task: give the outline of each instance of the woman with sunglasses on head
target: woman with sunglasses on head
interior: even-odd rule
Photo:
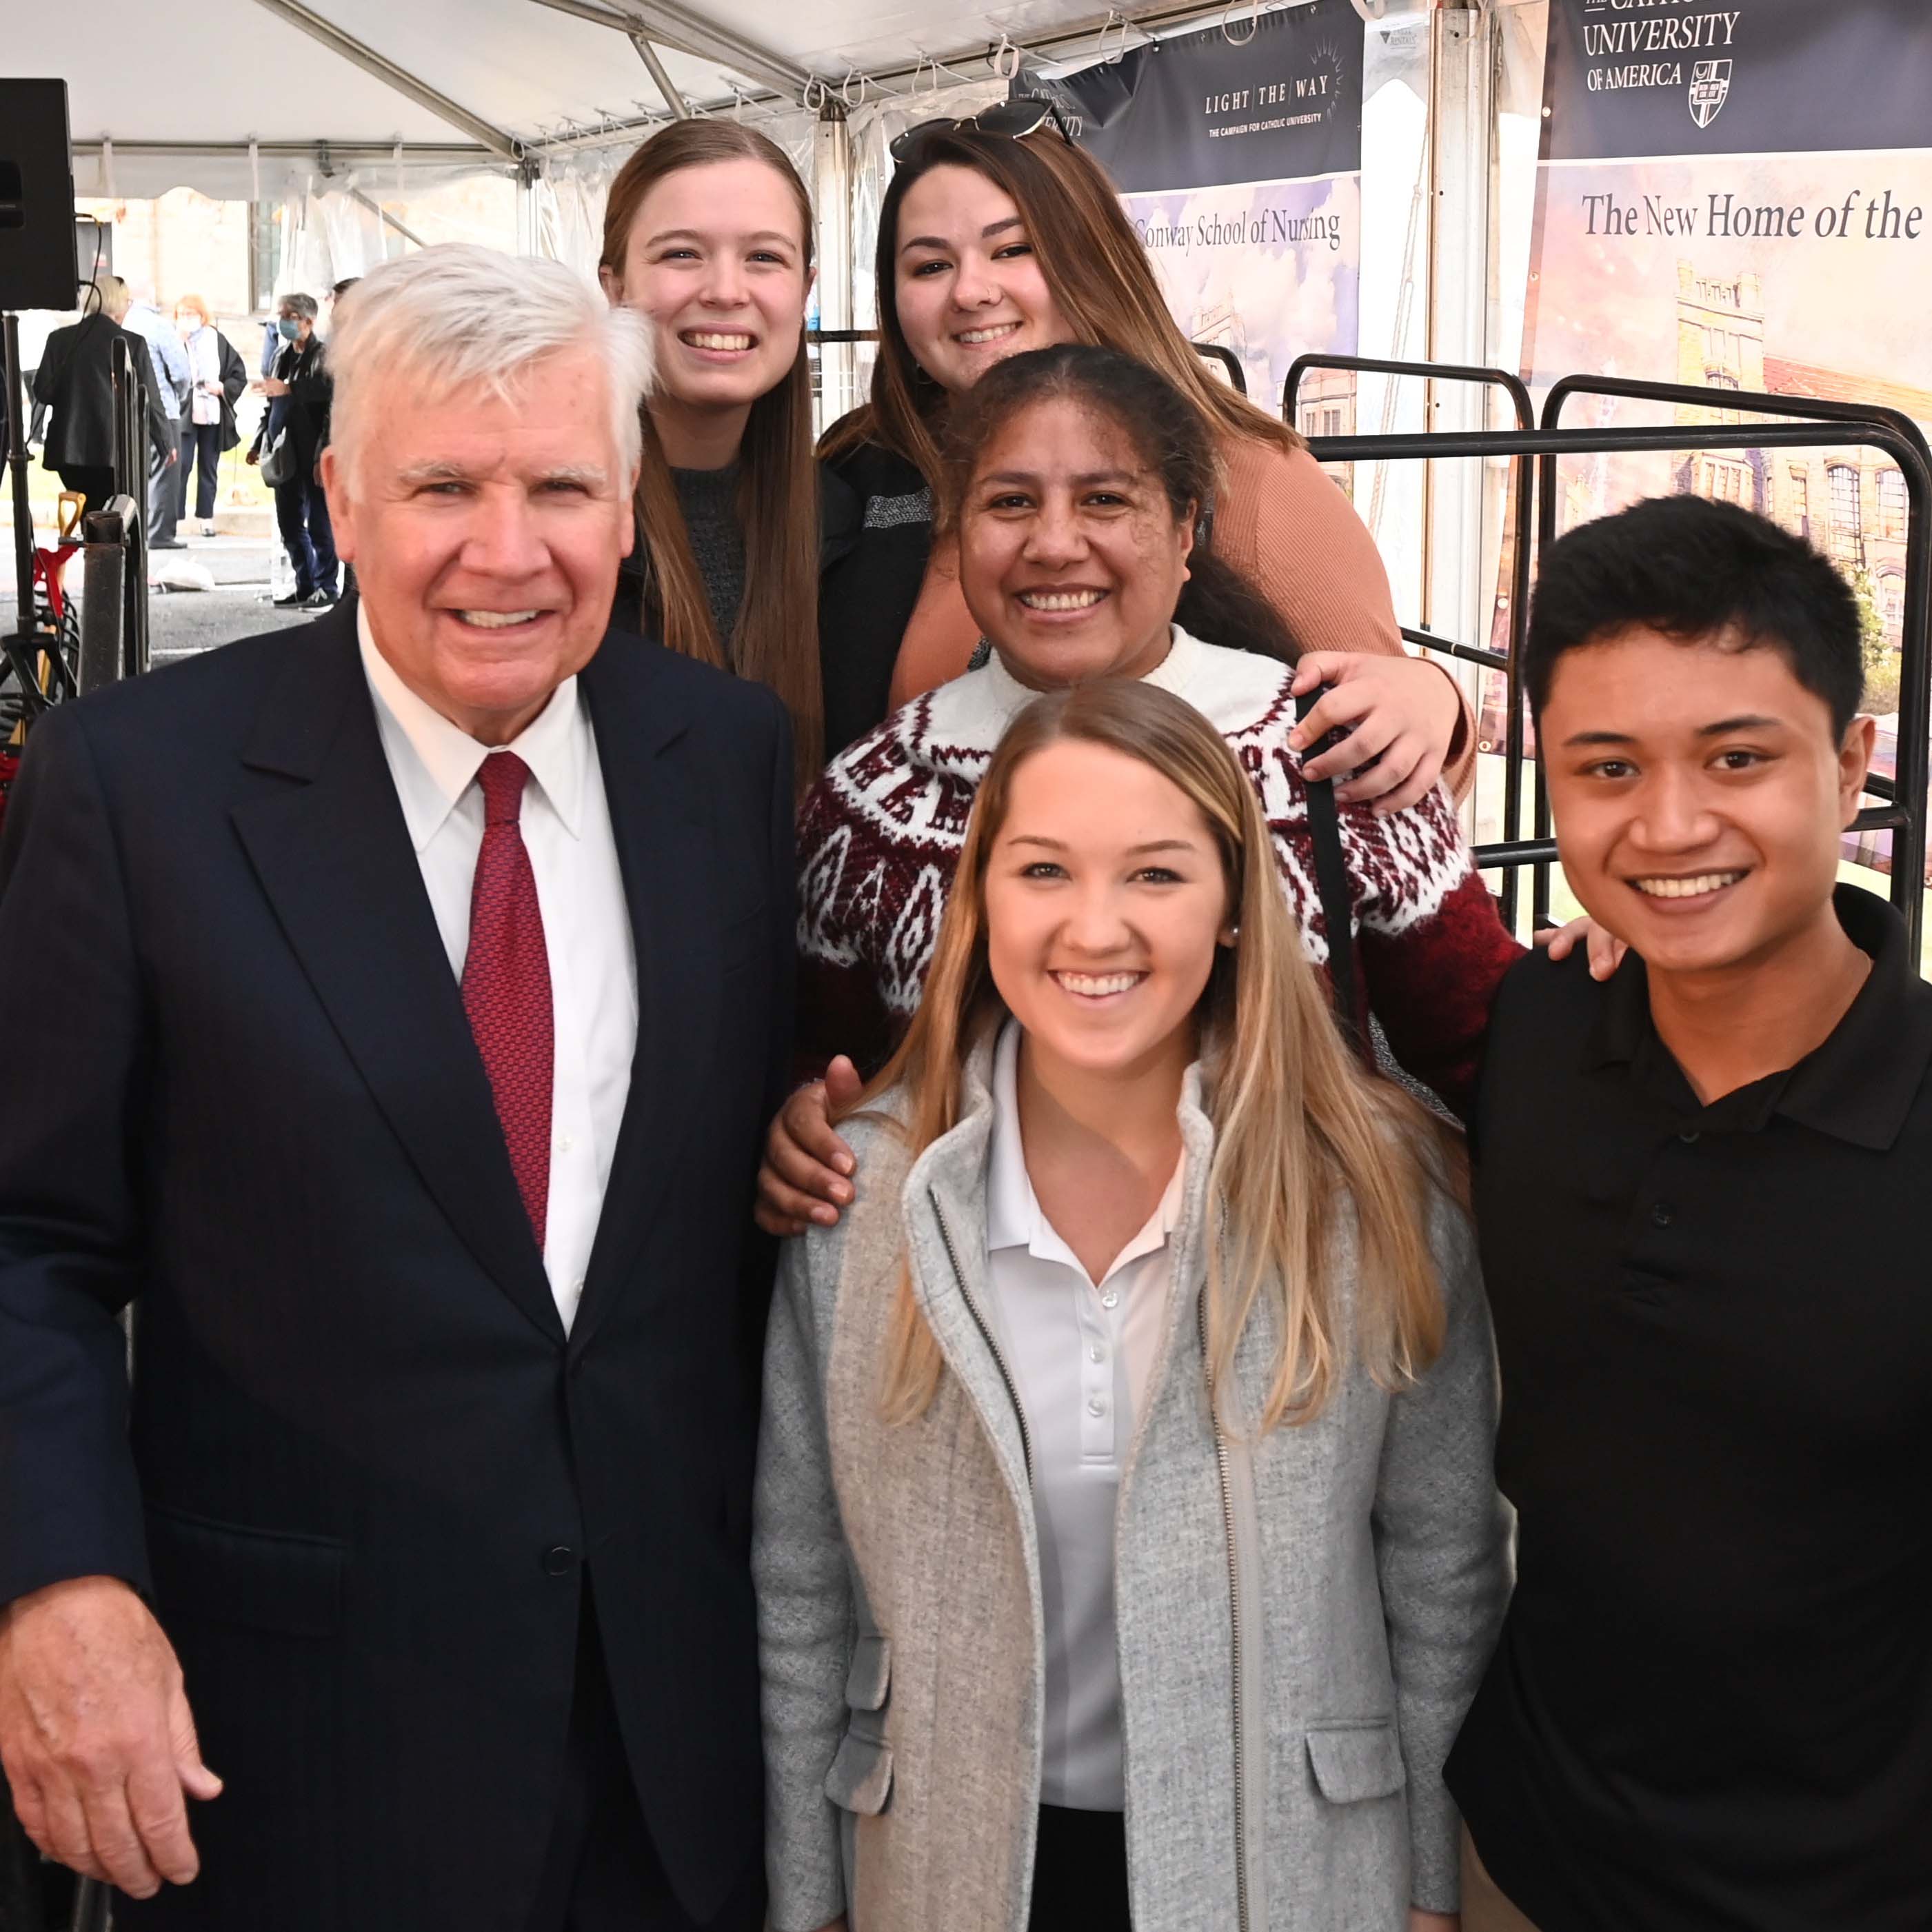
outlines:
[[[1318,840],[1309,772],[1296,748],[1295,646],[1276,614],[1199,535],[1200,508],[1215,478],[1214,436],[1192,401],[1148,366],[1107,349],[1069,344],[1008,358],[979,382],[950,416],[940,527],[954,542],[964,599],[990,644],[990,662],[916,700],[835,758],[801,808],[799,834],[801,1061],[827,1076],[794,1094],[772,1126],[760,1182],[759,1219],[775,1234],[831,1220],[851,1196],[850,1153],[829,1124],[828,1112],[883,1060],[917,1007],[972,800],[1001,734],[1032,694],[1101,676],[1142,677],[1194,704],[1227,738],[1255,785],[1274,838],[1282,888],[1316,964],[1346,965],[1354,1027],[1378,1021],[1400,1063],[1454,1106],[1470,1090],[1495,989],[1520,951],[1501,923],[1440,787],[1398,811],[1341,804],[1331,835]]]
[[[812,214],[805,188],[782,150],[764,135],[727,120],[682,120],[662,130],[638,148],[614,179],[607,206],[600,277],[610,300],[636,308],[654,325],[656,379],[643,411],[645,437],[636,508],[640,536],[621,578],[614,622],[772,688],[790,712],[800,789],[818,772],[822,736],[816,616],[820,525],[804,319],[812,276]]]
[[[988,368],[1012,353],[1067,341],[1105,345],[1150,364],[1184,392],[1214,428],[1220,471],[1211,503],[1215,550],[1262,592],[1308,654],[1301,688],[1334,686],[1309,721],[1309,743],[1339,727],[1351,740],[1315,764],[1315,776],[1348,779],[1342,796],[1396,808],[1415,802],[1444,774],[1460,793],[1473,772],[1474,731],[1457,687],[1442,669],[1405,653],[1380,558],[1365,527],[1293,430],[1210,375],[1171,317],[1148,259],[1102,168],[1071,141],[1052,104],[1038,99],[1002,102],[966,122],[926,123],[893,143],[896,169],[881,208],[876,262],[880,340],[869,404],[834,426],[823,440],[830,532],[820,604],[828,752],[836,752],[904,702],[964,670],[979,635],[958,592],[956,561],[931,524],[946,416]]]
[[[1333,1025],[1278,889],[1274,843],[1252,787],[1211,723],[1153,683],[1108,678],[1038,699],[1018,716],[984,772],[922,1004],[902,1048],[848,1121],[866,1180],[843,1226],[788,1244],[770,1322],[754,1524],[767,1772],[767,1866],[774,1932],[1129,1931],[1454,1932],[1459,1824],[1440,1769],[1492,1646],[1507,1589],[1505,1527],[1491,1474],[1494,1357],[1468,1224],[1446,1184],[1450,1160],[1420,1109],[1354,1060]]]

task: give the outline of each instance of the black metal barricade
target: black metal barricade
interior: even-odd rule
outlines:
[[[1868,789],[1885,802],[1861,812],[1852,829],[1893,832],[1891,898],[1906,921],[1915,951],[1920,940],[1927,832],[1928,766],[1932,766],[1932,642],[1928,638],[1932,609],[1932,452],[1916,424],[1894,410],[1743,392],[1574,376],[1552,388],[1542,426],[1502,431],[1423,432],[1311,439],[1310,452],[1322,463],[1506,458],[1516,463],[1536,458],[1534,502],[1517,472],[1516,592],[1512,599],[1509,734],[1505,758],[1505,838],[1475,849],[1479,868],[1505,871],[1505,914],[1514,927],[1516,897],[1508,888],[1517,869],[1528,866],[1534,874],[1533,914],[1539,924],[1548,917],[1550,868],[1557,858],[1539,760],[1535,776],[1534,836],[1521,839],[1514,817],[1524,761],[1520,667],[1529,571],[1526,524],[1551,542],[1555,536],[1557,464],[1565,456],[1864,446],[1884,451],[1899,466],[1908,492],[1898,777],[1892,785],[1875,774]],[[1569,430],[1550,426],[1570,396],[1588,392],[1662,404],[1797,420]],[[1403,374],[1468,380],[1497,373],[1405,363],[1376,365]],[[1407,631],[1411,639],[1493,668],[1496,654]]]
[[[1508,652],[1502,653],[1406,626],[1402,634],[1410,643],[1504,674],[1507,686],[1504,752],[1506,788],[1503,817],[1504,848],[1514,848],[1521,837],[1521,776],[1525,758],[1525,708],[1519,679],[1529,591],[1533,506],[1527,456],[1511,458],[1510,496],[1514,530]],[[1281,413],[1291,423],[1304,374],[1315,368],[1422,378],[1500,390],[1510,400],[1520,433],[1534,428],[1534,406],[1522,380],[1506,371],[1480,366],[1406,362],[1383,358],[1310,353],[1292,362],[1284,385]],[[1505,865],[1502,898],[1504,920],[1514,930],[1518,908],[1519,880],[1515,866]],[[1322,454],[1334,439],[1315,439],[1310,444],[1321,460],[1334,460]]]
[[[113,376],[116,394],[116,484],[117,494],[130,499],[135,512],[125,520],[119,537],[125,548],[122,586],[122,676],[144,673],[148,665],[146,526],[148,432],[140,386],[135,379],[128,344],[118,340],[113,346]],[[161,489],[175,487],[174,472],[164,471],[154,486]]]
[[[1240,360],[1233,352],[1222,344],[1196,342],[1190,345],[1200,358],[1215,362],[1224,370],[1228,385],[1244,397],[1248,393],[1245,374]]]

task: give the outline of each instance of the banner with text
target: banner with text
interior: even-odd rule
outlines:
[[[1743,390],[1804,398],[1886,404],[1932,428],[1932,341],[1924,322],[1932,284],[1932,7],[1914,0],[1550,0],[1542,143],[1522,362],[1533,389],[1576,371],[1676,383],[1712,392],[1708,406],[1577,399],[1565,424],[1724,422],[1724,392]],[[1881,452],[1850,444],[1828,448],[1711,452],[1566,460],[1558,518],[1562,528],[1648,495],[1684,490],[1739,502],[1804,536],[1838,562],[1859,598],[1865,621],[1869,704],[1881,713],[1894,708],[1904,583],[1906,498],[1903,476]]]
[[[1250,32],[1220,27],[1138,46],[1114,59],[1046,85],[1087,146],[1114,176],[1130,218],[1154,262],[1173,314],[1192,340],[1229,350],[1242,364],[1250,394],[1264,408],[1277,409],[1289,364],[1303,352],[1355,352],[1360,244],[1360,136],[1364,48],[1361,22],[1346,0],[1312,0],[1312,4],[1261,17]],[[1327,386],[1351,401],[1354,382],[1348,377]],[[1318,397],[1322,386],[1313,378],[1305,395]]]
[[[1727,389],[1884,403],[1932,424],[1932,342],[1923,324],[1932,274],[1932,8],[1912,0],[1550,0],[1542,152],[1524,350],[1525,376],[1538,388],[1575,370]],[[1838,455],[1730,452],[1710,457],[1607,458],[1568,480],[1567,521],[1671,487],[1729,496],[1813,536],[1856,569],[1889,568],[1890,552],[1873,548],[1904,536],[1897,485],[1870,452],[1856,492]],[[1708,410],[1604,403],[1598,420],[1712,422],[1723,413],[1716,394]]]

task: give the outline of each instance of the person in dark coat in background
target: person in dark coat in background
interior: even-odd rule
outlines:
[[[284,342],[273,374],[250,386],[270,399],[270,406],[245,460],[256,465],[284,434],[292,472],[274,486],[278,526],[296,576],[295,591],[274,601],[281,607],[327,609],[338,598],[339,568],[328,504],[316,470],[320,453],[328,440],[332,392],[324,346],[314,329],[319,308],[314,297],[298,292],[280,298],[278,326]]]
[[[104,274],[94,282],[82,320],[51,333],[34,376],[32,396],[52,411],[43,453],[44,466],[59,475],[64,488],[84,495],[88,511],[102,510],[114,493],[114,410],[112,344],[117,339],[126,342],[154,452],[164,470],[178,461],[176,434],[158,395],[147,341],[121,326],[130,305],[129,290],[119,277]],[[129,478],[130,494],[142,501],[146,484],[146,452],[131,452],[137,474]]]

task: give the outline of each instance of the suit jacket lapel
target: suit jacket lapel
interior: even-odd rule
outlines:
[[[678,1168],[686,1096],[704,1078],[716,1025],[722,952],[710,868],[712,845],[703,803],[703,774],[692,770],[686,712],[672,708],[668,680],[652,676],[656,648],[614,632],[580,676],[580,688],[590,712],[625,888],[638,968],[638,1030],[627,1100],[580,1304],[570,1333],[573,1348],[581,1348],[604,1316]]]
[[[262,713],[243,762],[280,779],[235,807],[233,818],[258,878],[322,1004],[427,1187],[476,1258],[536,1325],[560,1344],[563,1328],[514,1180],[490,1090],[433,914],[386,763],[359,657],[352,610],[346,606],[290,646],[290,666]]]

